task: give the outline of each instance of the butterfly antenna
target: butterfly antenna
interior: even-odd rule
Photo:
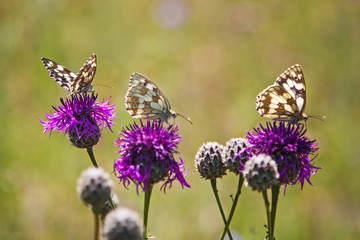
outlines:
[[[101,84],[94,83],[93,85],[96,85],[106,87],[113,89],[116,89],[112,86]]]
[[[193,124],[190,119],[189,117],[185,117],[184,115],[178,113],[176,114],[180,116],[189,122],[191,124]]]
[[[327,116],[307,116],[318,120],[321,120],[323,123],[325,121],[326,117]]]

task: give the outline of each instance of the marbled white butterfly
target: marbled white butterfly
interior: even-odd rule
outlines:
[[[46,58],[41,58],[42,62],[49,72],[51,77],[62,87],[69,91],[72,94],[74,94],[91,91],[92,89],[92,82],[96,71],[97,61],[96,55],[92,54],[90,57],[81,68],[77,74],[72,72],[66,68],[51,60]]]
[[[129,83],[129,87],[125,97],[125,103],[126,109],[132,117],[136,118],[140,118],[153,120],[166,121],[169,125],[169,120],[172,116],[174,118],[179,115],[191,123],[190,119],[171,110],[170,104],[168,100],[155,83],[146,77],[138,73],[133,73],[130,78]]]
[[[257,96],[256,109],[262,117],[266,117],[275,120],[287,121],[291,123],[297,123],[300,121],[306,121],[308,118],[304,112],[306,104],[306,93],[304,75],[301,66],[296,64],[289,68],[276,79],[275,83],[264,90]]]

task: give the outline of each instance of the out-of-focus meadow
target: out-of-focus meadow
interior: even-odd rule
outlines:
[[[158,239],[217,239],[222,231],[223,225],[209,182],[200,178],[194,167],[194,155],[204,141],[217,141],[223,144],[232,137],[244,137],[247,130],[266,122],[255,110],[256,95],[275,80],[283,71],[298,62],[303,68],[307,86],[307,115],[327,115],[325,123],[312,118],[307,122],[308,136],[318,140],[320,149],[315,165],[324,168],[311,178],[313,186],[306,184],[301,192],[299,185],[287,188],[286,195],[280,194],[275,234],[277,239],[360,239],[360,159],[359,155],[360,113],[360,2],[335,0],[323,1],[219,1],[200,0],[194,1],[171,0],[151,1],[58,1],[48,0],[26,1],[17,0],[0,2],[0,77],[1,81],[0,122],[0,239],[92,239],[93,219],[91,211],[80,201],[76,193],[76,182],[82,171],[91,165],[86,151],[72,147],[64,135],[43,133],[39,119],[45,120],[44,114],[60,103],[59,98],[69,94],[52,80],[41,61],[41,57],[50,58],[76,72],[93,52],[97,54],[98,66],[94,83],[109,85],[116,89],[94,85],[101,101],[112,96],[111,102],[116,104],[118,116],[113,132],[105,130],[101,141],[94,149],[98,164],[111,173],[112,165],[117,156],[112,145],[122,125],[128,125],[134,121],[125,110],[123,102],[131,73],[140,72],[155,81],[166,94],[174,110],[192,118],[194,126],[179,118],[175,119],[183,139],[179,151],[189,171],[187,179],[192,188],[183,190],[177,182],[166,194],[159,191],[160,185],[155,186],[150,209],[149,231]],[[245,187],[231,226],[245,239],[264,239],[266,218],[261,195]],[[143,195],[137,196],[134,184],[128,190],[117,184],[115,189],[122,205],[142,212]],[[230,193],[234,195],[237,179],[232,173],[218,182],[225,210],[231,206]]]

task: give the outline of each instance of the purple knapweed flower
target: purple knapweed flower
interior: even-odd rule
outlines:
[[[278,181],[282,184],[289,184],[293,185],[301,182],[301,189],[304,185],[305,179],[311,186],[310,177],[316,173],[319,168],[312,165],[311,163],[315,158],[318,150],[316,140],[311,140],[305,135],[306,131],[302,125],[285,124],[284,122],[279,122],[279,124],[275,120],[273,124],[267,123],[265,127],[260,124],[260,126],[256,128],[251,132],[248,131],[246,136],[248,140],[248,148],[244,149],[255,155],[264,154],[272,157],[276,162],[278,171],[280,175]]]
[[[170,189],[174,180],[178,180],[182,186],[191,187],[186,181],[183,174],[185,168],[182,159],[177,163],[173,156],[177,151],[177,145],[182,139],[178,132],[178,126],[171,125],[166,128],[160,123],[156,121],[152,122],[148,120],[145,125],[141,120],[140,125],[134,124],[122,129],[113,145],[121,149],[117,152],[121,155],[114,165],[115,174],[127,189],[131,179],[137,186],[137,192],[139,185],[145,191],[149,185],[165,180],[165,182],[162,187],[165,193],[167,185]]]
[[[46,118],[48,121],[40,121],[44,127],[44,133],[48,131],[51,133],[55,131],[60,131],[60,134],[65,133],[73,145],[80,148],[89,148],[97,144],[100,138],[102,128],[107,127],[111,130],[111,125],[116,125],[113,121],[117,114],[113,112],[116,108],[114,104],[110,105],[109,103],[110,99],[103,103],[96,102],[98,96],[93,93],[90,95],[84,93],[82,94],[75,94],[66,99],[60,98],[62,105],[57,107],[52,106],[55,112],[46,113]]]

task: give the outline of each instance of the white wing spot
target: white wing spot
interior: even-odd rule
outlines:
[[[304,99],[300,97],[296,100],[296,102],[298,106],[300,111],[301,111],[304,105]]]
[[[293,108],[291,106],[287,104],[285,104],[284,107],[285,110],[289,112],[294,112]]]
[[[297,83],[296,85],[295,83],[295,87],[297,90],[301,90],[304,89],[304,84],[302,83]]]
[[[289,89],[292,88],[294,85],[294,81],[293,81],[290,79],[289,79],[286,81],[289,88]],[[288,91],[288,88],[286,88],[287,89]]]
[[[151,97],[148,95],[143,95],[135,93],[136,94],[132,95],[140,98],[148,102],[151,102],[152,101],[152,97]]]
[[[276,104],[276,105],[280,102],[276,99],[272,98],[271,101],[272,104]]]
[[[294,79],[295,77],[296,79],[297,75],[294,71],[290,71],[290,73],[293,77]]]
[[[145,85],[146,88],[152,91],[153,91],[154,87],[152,84],[148,83]]]
[[[277,109],[278,107],[278,105],[276,104],[271,104],[269,105],[270,109]]]
[[[158,100],[158,103],[161,108],[165,108],[164,102],[165,102],[162,97]]]
[[[54,70],[60,71],[64,71],[64,67],[63,67],[59,65],[58,65],[57,69]]]
[[[139,83],[139,81],[138,80],[132,79],[131,82],[133,85],[138,85]]]
[[[161,111],[163,111],[163,109],[158,103],[154,102],[150,102],[150,106],[155,109]]]
[[[268,114],[273,114],[277,112],[277,110],[273,108],[270,108],[268,112]],[[263,112],[264,112],[264,111],[263,110]]]

